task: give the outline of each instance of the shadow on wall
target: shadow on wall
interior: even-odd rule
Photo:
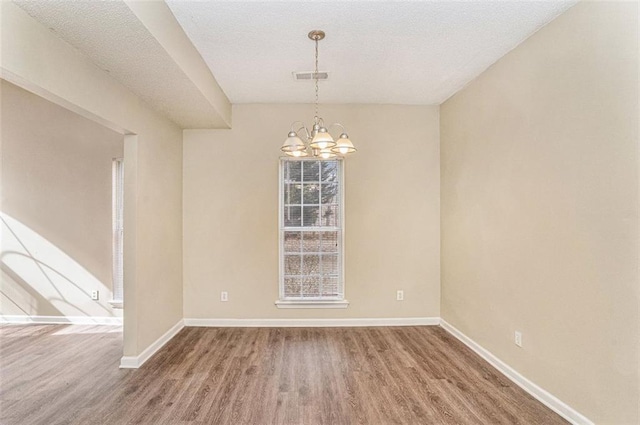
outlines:
[[[0,216],[2,223],[2,250],[0,254],[2,274],[2,280],[0,284],[0,315],[36,316],[68,316],[111,317],[117,315],[106,301],[91,300],[91,291],[98,290],[102,299],[107,300],[111,297],[110,289],[76,261],[52,243],[16,219],[2,212]]]

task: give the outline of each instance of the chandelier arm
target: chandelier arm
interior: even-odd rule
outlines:
[[[301,124],[304,128],[305,125],[303,121],[294,121],[291,125],[290,131],[298,132],[296,131],[294,126],[297,124]]]
[[[346,133],[346,128],[341,124],[337,122],[333,123],[328,127],[330,129],[336,126],[340,127],[342,129],[342,133]]]
[[[310,133],[305,124],[303,121],[296,121],[291,124],[290,131],[296,133],[300,138],[300,134],[299,134],[301,130],[304,130],[304,136],[308,142],[308,140],[312,138],[311,137]],[[296,123],[302,125],[298,128],[295,127]]]
[[[304,131],[306,138],[307,141],[312,138],[311,137],[309,131],[304,123],[303,124],[302,122],[303,126],[299,128],[296,132],[297,134],[300,130],[304,130]]]

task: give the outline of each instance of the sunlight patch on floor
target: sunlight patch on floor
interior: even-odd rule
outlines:
[[[69,326],[62,329],[51,334],[54,335],[64,335],[87,334],[93,334],[116,333],[122,333],[122,326],[112,326],[108,325],[92,326],[87,326],[77,325],[75,326]]]

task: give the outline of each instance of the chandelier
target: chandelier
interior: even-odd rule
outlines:
[[[328,128],[339,127],[342,131],[337,140],[333,138],[326,127],[323,119],[319,117],[318,108],[319,91],[318,84],[318,45],[319,41],[325,38],[325,33],[319,29],[309,32],[308,37],[315,42],[315,71],[313,75],[315,83],[315,115],[313,120],[313,124],[310,131],[303,122],[299,121],[293,122],[287,138],[280,149],[287,155],[294,157],[303,157],[311,155],[323,159],[328,159],[333,158],[339,155],[343,156],[356,151],[355,147],[350,140],[343,125],[339,123],[331,124]],[[300,127],[296,128],[299,123]]]

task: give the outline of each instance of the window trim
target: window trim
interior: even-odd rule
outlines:
[[[279,308],[319,308],[323,309],[330,308],[346,308],[349,304],[345,297],[346,288],[345,279],[345,217],[344,212],[345,208],[344,204],[344,162],[342,158],[333,158],[329,161],[337,161],[338,165],[338,188],[340,224],[337,229],[340,233],[339,240],[339,249],[338,258],[340,270],[339,275],[341,289],[339,298],[319,297],[304,299],[293,299],[284,297],[284,252],[283,243],[284,231],[292,229],[284,227],[284,194],[283,187],[284,177],[283,172],[285,162],[292,162],[315,161],[321,162],[324,160],[317,158],[300,158],[280,157],[278,165],[278,224],[279,244],[278,248],[279,256],[279,269],[278,298],[274,304]]]
[[[348,307],[349,303],[350,302],[345,299],[341,300],[276,300],[275,305],[280,309],[342,309]]]
[[[124,158],[113,158],[112,163],[112,286],[111,290],[112,294],[112,298],[109,302],[112,307],[118,309],[122,309],[124,305]]]

